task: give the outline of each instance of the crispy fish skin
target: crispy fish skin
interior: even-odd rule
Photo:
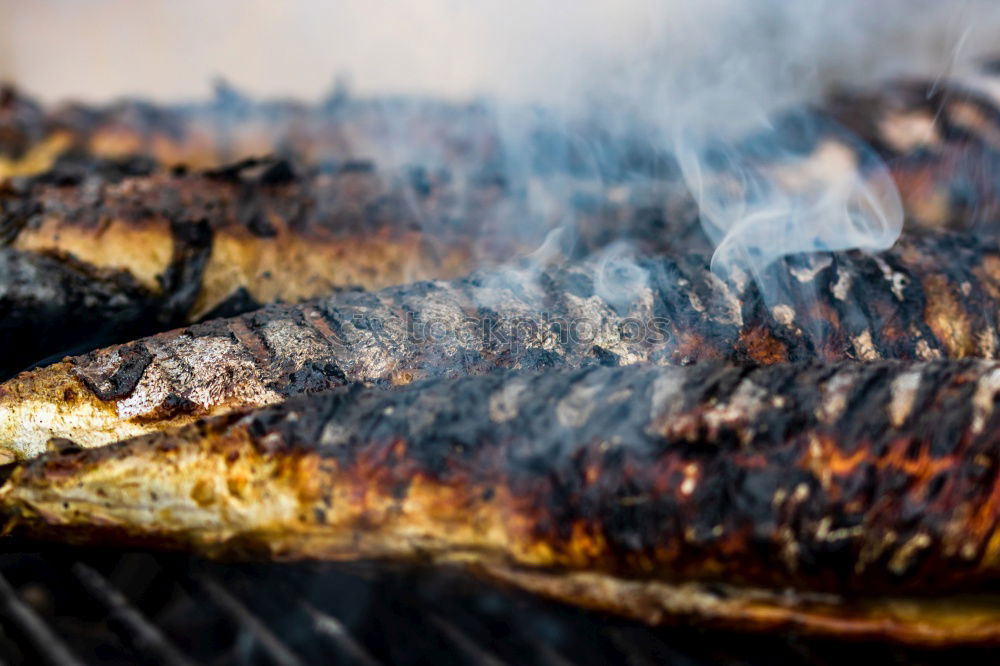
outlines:
[[[217,320],[103,349],[20,375],[0,386],[0,446],[19,459],[39,454],[51,437],[68,438],[88,447],[186,422],[225,410],[272,404],[292,395],[335,387],[353,381],[397,386],[425,377],[489,373],[498,368],[520,369],[644,363],[682,365],[709,360],[766,364],[797,360],[995,358],[998,347],[997,319],[1000,300],[1000,255],[996,248],[971,236],[938,235],[903,239],[895,249],[873,256],[852,252],[794,258],[774,267],[774,277],[793,285],[788,302],[768,306],[752,281],[724,283],[708,271],[707,257],[667,255],[626,261],[593,259],[545,269],[531,265],[484,272],[450,282],[415,283],[372,293],[346,292],[300,305],[272,306],[231,319]]]
[[[513,373],[428,381],[387,392],[357,385],[291,400],[253,412],[229,415],[95,449],[67,446],[18,468],[0,493],[0,504],[27,533],[78,542],[151,543],[215,556],[342,560],[364,558],[459,563],[550,596],[659,623],[688,617],[745,628],[782,629],[933,644],[1000,641],[1000,595],[990,593],[1000,578],[1000,418],[995,406],[1000,388],[1000,363],[983,361],[883,362],[740,367],[711,363],[682,368],[641,366]]]

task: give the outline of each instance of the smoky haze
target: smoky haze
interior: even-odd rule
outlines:
[[[991,48],[1000,8],[988,0],[945,1],[923,0],[805,0],[797,2],[736,0],[551,0],[547,2],[432,0],[411,1],[342,0],[338,2],[258,0],[149,0],[139,3],[122,0],[3,0],[0,6],[0,71],[50,101],[71,98],[95,102],[130,93],[168,102],[207,95],[210,78],[221,75],[252,94],[318,98],[337,74],[349,77],[358,93],[413,93],[451,97],[490,95],[533,99],[616,93],[638,95],[636,103],[671,93],[684,94],[740,77],[740,93],[775,103],[816,93],[831,78],[862,82],[901,72],[941,73],[954,59],[967,60]]]
[[[587,146],[583,175],[601,182],[624,150],[624,136],[675,157],[682,177],[698,204],[704,229],[716,246],[712,268],[722,278],[749,271],[775,306],[792,297],[763,280],[765,269],[778,257],[802,251],[887,248],[903,226],[899,200],[891,181],[864,146],[847,144],[869,163],[863,175],[851,161],[833,171],[794,150],[776,116],[780,110],[816,101],[833,85],[866,85],[891,76],[918,75],[934,78],[963,73],[995,46],[995,28],[1000,25],[1000,4],[986,0],[795,0],[551,0],[544,2],[425,0],[410,2],[371,1],[155,0],[139,3],[126,0],[2,0],[0,73],[46,100],[78,99],[99,103],[125,94],[169,101],[208,97],[210,81],[219,75],[249,94],[319,100],[339,77],[358,95],[407,94],[455,100],[488,99],[502,143],[507,181],[528,197],[528,208],[542,218],[567,193],[558,179],[529,180],[529,166],[562,160],[560,152],[535,140],[539,122],[572,136],[574,119],[585,118],[612,139],[598,148]],[[398,132],[391,151],[401,162],[421,159],[406,147],[406,132]],[[620,267],[630,253],[617,246],[607,263]],[[757,159],[763,148],[776,168],[762,168]],[[829,128],[807,126],[803,132],[818,136]],[[626,271],[628,285],[642,282],[642,276]],[[840,158],[833,146],[826,155],[835,164]],[[755,136],[752,153],[741,140]]]

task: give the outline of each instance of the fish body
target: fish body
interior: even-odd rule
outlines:
[[[21,186],[0,190],[0,238],[5,246],[22,253],[72,259],[95,274],[115,272],[140,285],[152,307],[141,319],[128,319],[124,310],[98,323],[105,329],[123,333],[109,340],[88,336],[89,327],[73,325],[72,311],[65,311],[64,335],[52,336],[41,319],[20,318],[16,336],[35,339],[45,353],[32,354],[24,348],[9,352],[9,365],[17,371],[50,355],[80,351],[212,318],[237,314],[269,303],[302,301],[345,289],[377,289],[416,280],[453,278],[544,247],[552,225],[532,214],[524,197],[488,184],[452,183],[447,174],[425,170],[377,171],[369,164],[348,164],[332,170],[303,169],[285,160],[261,159],[194,173],[141,172],[140,165],[97,163],[47,174]],[[580,257],[618,242],[630,242],[637,252],[657,252],[698,235],[691,208],[680,209],[658,184],[634,185],[613,195],[588,181],[560,184],[568,197],[560,216],[572,216],[576,224],[559,248]],[[575,193],[587,193],[586,201],[569,202]],[[677,229],[666,229],[662,220],[670,218]]]
[[[18,89],[9,86],[0,91],[0,179],[41,175],[67,157],[84,156],[108,160],[146,159],[168,168],[206,169],[267,155],[287,156],[312,167],[368,159],[380,163],[447,166],[473,178],[508,159],[502,140],[510,131],[503,111],[481,102],[465,103],[404,96],[357,98],[339,94],[317,104],[249,99],[222,87],[215,100],[183,105],[167,105],[132,99],[101,105],[79,104],[45,107]],[[518,161],[517,171],[525,167],[543,172],[554,166],[562,173],[593,172],[594,149],[602,152],[601,178],[661,170],[662,160],[647,149],[647,136],[637,129],[610,146],[606,131],[578,123],[567,133],[565,125],[534,118],[532,140],[542,141],[550,154],[536,160]],[[584,133],[593,144],[583,150],[575,133]]]
[[[373,292],[346,292],[296,305],[273,305],[235,318],[215,320],[96,351],[20,375],[0,386],[0,446],[19,459],[40,453],[50,438],[70,438],[82,446],[95,446],[228,410],[272,404],[299,393],[323,390],[354,381],[392,387],[428,377],[486,374],[495,370],[637,364],[684,365],[718,359],[737,364],[764,364],[815,359],[838,360],[995,358],[998,347],[997,319],[1000,300],[1000,257],[996,248],[971,236],[941,235],[905,238],[895,249],[874,255],[852,252],[793,258],[773,267],[773,277],[787,286],[785,302],[767,301],[751,280],[723,282],[708,270],[708,257],[682,254],[623,259],[600,257],[549,266],[520,264],[451,281],[420,282]]]
[[[687,367],[600,367],[544,372],[509,372],[427,381],[390,391],[354,385],[91,450],[67,443],[18,469],[0,492],[0,505],[26,533],[77,542],[154,544],[219,557],[334,560],[379,559],[459,565],[558,599],[659,623],[685,618],[745,628],[781,629],[932,644],[1000,641],[1000,461],[999,364],[986,361],[881,362],[745,367],[708,363]]]
[[[364,159],[388,161],[407,155],[406,161],[446,165],[461,173],[472,174],[502,160],[503,135],[493,114],[475,106],[431,102],[339,99],[328,105],[255,102],[223,88],[215,103],[169,107],[132,100],[104,106],[71,105],[49,110],[9,86],[0,93],[0,179],[36,176],[82,156],[102,160],[147,160],[166,167],[216,168],[232,162],[278,153],[309,165]],[[735,147],[771,180],[793,193],[803,171],[828,170],[831,183],[843,177],[842,171],[883,174],[882,162],[899,190],[909,229],[992,229],[1000,204],[992,174],[997,170],[1000,153],[1000,110],[995,63],[988,63],[970,73],[932,80],[897,79],[860,89],[832,89],[817,108],[798,108],[790,115],[798,120],[779,118],[762,143],[752,136]],[[677,175],[666,147],[649,146],[641,129],[632,136],[618,137],[604,153],[603,176],[632,172],[624,183],[639,175],[675,180]],[[587,169],[587,156],[576,155],[572,140],[542,127],[539,133],[546,140],[558,140],[551,148],[567,157],[558,168],[571,173]],[[745,186],[743,174],[716,174],[729,189]],[[602,146],[611,139],[596,132],[589,139]],[[798,157],[790,168],[784,167],[790,152]],[[767,146],[781,147],[769,155]],[[674,196],[686,198],[677,187]],[[408,138],[400,148],[399,136]]]
[[[43,359],[56,351],[86,351],[77,346],[81,340],[106,344],[155,332],[157,298],[124,271],[98,270],[69,256],[26,252],[0,247],[0,336],[5,348],[0,354],[0,376],[9,377],[24,367],[26,361]]]
[[[895,81],[873,90],[844,90],[832,94],[823,107],[827,112],[872,148],[885,163],[898,189],[911,228],[973,230],[995,235],[995,222],[1000,211],[1000,194],[993,175],[1000,164],[1000,98],[997,94],[997,69],[994,63],[968,74],[937,81],[907,80]]]

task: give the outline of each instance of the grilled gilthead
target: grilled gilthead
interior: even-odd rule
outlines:
[[[163,165],[211,168],[242,159],[278,153],[312,164],[363,157],[382,160],[399,154],[468,172],[502,161],[502,136],[492,115],[476,105],[341,99],[326,107],[281,103],[257,103],[223,89],[215,103],[189,106],[160,106],[131,100],[104,107],[70,106],[52,112],[10,87],[0,90],[0,179],[44,173],[64,156],[72,154],[111,159],[145,157]],[[773,140],[745,148],[775,180],[792,189],[802,169],[866,171],[871,165],[869,151],[844,133],[829,129],[830,119],[846,128],[885,161],[899,189],[910,228],[990,229],[1000,210],[1000,196],[991,175],[1000,167],[1000,103],[996,94],[998,66],[989,62],[969,75],[931,80],[894,80],[866,90],[833,90],[817,109],[797,109],[792,115],[806,122],[779,123],[776,131],[783,150],[771,155],[761,148]],[[641,163],[638,171],[662,176],[673,172],[649,166],[670,161],[667,144],[658,149],[631,136],[615,140],[596,132],[587,141],[601,147],[602,171],[610,173],[636,168],[630,161]],[[560,170],[571,172],[578,166],[571,139],[542,131],[537,141],[559,141],[548,148],[565,157]],[[782,169],[786,151],[811,153],[807,164]],[[736,173],[730,186],[739,187],[745,174]]]
[[[42,359],[56,351],[82,352],[98,344],[108,344],[150,333],[157,314],[156,299],[125,271],[98,270],[69,256],[39,254],[0,247],[0,336],[5,348],[0,354],[0,377],[8,377],[24,367],[26,361]],[[82,339],[93,343],[87,348],[77,347]]]
[[[368,169],[298,176],[290,163],[281,160],[247,161],[218,170],[191,174],[160,174],[120,179],[87,178],[73,185],[42,183],[9,196],[2,222],[11,247],[24,251],[67,253],[100,269],[125,270],[151,292],[162,293],[185,320],[194,320],[238,294],[259,303],[315,297],[342,286],[377,288],[414,279],[456,276],[468,270],[471,241],[479,230],[471,223],[460,229],[436,229],[432,240],[423,233],[407,192],[389,176]]]
[[[895,249],[872,256],[854,252],[793,257],[773,267],[770,284],[782,285],[782,302],[765,301],[752,280],[722,282],[707,270],[707,258],[684,254],[635,259],[605,256],[546,269],[533,265],[483,272],[451,282],[422,282],[370,293],[348,292],[298,305],[272,306],[231,319],[221,319],[111,347],[22,374],[0,386],[0,448],[21,459],[42,452],[48,439],[59,436],[89,447],[179,424],[221,411],[272,404],[294,394],[326,389],[353,381],[395,386],[433,375],[485,374],[495,369],[648,363],[675,366],[716,359],[739,363],[773,363],[793,360],[994,358],[1000,348],[997,325],[1000,296],[1000,250],[971,236],[938,235],[903,239]]]
[[[874,149],[886,163],[899,190],[910,225],[925,228],[978,229],[995,234],[995,223],[1000,211],[1000,193],[994,175],[1000,166],[1000,96],[996,95],[999,68],[994,64],[968,76],[937,81],[897,81],[876,90],[842,91],[831,96],[824,108]]]
[[[0,493],[0,506],[25,533],[73,542],[152,544],[226,557],[341,560],[367,558],[461,564],[544,595],[657,623],[688,618],[752,629],[781,629],[932,644],[1000,641],[1000,412],[994,409],[1000,389],[1000,363],[980,361],[854,363],[736,367],[710,363],[684,368],[632,367],[513,373],[428,381],[391,391],[354,386],[292,400],[257,411],[220,416],[173,432],[153,434],[86,451],[69,443],[16,470]]]
[[[0,353],[1,379],[55,353],[76,353],[217,316],[230,316],[270,302],[294,302],[348,288],[374,289],[418,279],[449,279],[542,246],[549,222],[532,217],[523,198],[489,183],[455,185],[444,174],[422,169],[382,172],[360,162],[332,171],[301,174],[284,160],[257,160],[202,173],[129,175],[129,165],[84,164],[55,171],[25,187],[0,191],[0,235],[15,251],[47,257],[28,260],[41,264],[70,259],[96,276],[112,272],[137,284],[148,307],[135,319],[123,308],[98,321],[78,323],[71,308],[65,310],[59,336],[44,324],[56,316],[54,298],[48,320],[21,317],[0,322],[0,333],[34,341],[30,347],[9,346]],[[574,218],[576,237],[572,251],[580,255],[617,240],[630,239],[647,252],[685,241],[685,231],[666,228],[665,219],[687,226],[687,238],[698,233],[691,208],[667,210],[662,188],[635,184],[613,197],[596,183],[576,182],[558,185],[567,195],[562,216]],[[28,313],[34,303],[10,301],[9,309]],[[93,326],[120,336],[102,339],[89,335]],[[590,193],[586,202],[568,194]],[[132,300],[131,291],[119,300]]]

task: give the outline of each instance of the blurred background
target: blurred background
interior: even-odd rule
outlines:
[[[185,0],[0,0],[0,77],[19,82],[49,102],[69,97],[98,102],[129,93],[167,101],[208,95],[211,78],[221,76],[248,93],[315,98],[329,89],[336,76],[348,79],[357,92],[423,93],[451,97],[489,90],[500,94],[529,88],[514,62],[544,65],[552,72],[561,63],[548,61],[583,40],[596,52],[621,51],[643,26],[643,17],[655,5],[644,0],[623,10],[613,0],[544,3],[550,8],[540,10],[535,3],[429,1],[415,2],[367,1]]]
[[[1000,216],[1000,67],[976,68],[977,60],[999,57],[1000,0],[0,0],[0,177],[23,181],[10,190],[10,236],[0,233],[0,248],[26,276],[5,311],[0,297],[0,336],[17,335],[0,375],[197,320],[303,296],[249,290],[281,269],[315,274],[316,295],[345,285],[336,262],[297,230],[300,208],[320,230],[419,229],[435,269],[440,246],[454,238],[469,245],[470,266],[489,266],[494,257],[528,254],[530,267],[558,259],[564,246],[601,260],[600,288],[611,303],[630,297],[645,274],[629,264],[634,256],[670,248],[722,248],[711,265],[726,276],[726,262],[756,256],[753,268],[767,304],[812,303],[811,280],[787,290],[758,276],[776,256],[826,248],[891,246],[903,224],[895,183],[915,228],[995,229]],[[253,660],[275,644],[310,656],[323,646],[312,626],[354,636],[389,664],[451,654],[438,615],[523,664],[523,655],[554,647],[552,663],[908,663],[894,648],[845,641],[811,645],[785,636],[733,637],[682,627],[653,636],[645,628],[514,602],[471,584],[445,599],[439,582],[408,573],[213,566],[187,557],[74,549],[0,551],[0,617],[21,597],[78,653],[133,664],[132,630],[120,631],[85,581],[120,591],[173,640],[201,661],[258,663]],[[218,294],[203,300],[189,285],[200,279],[214,236],[193,240],[173,271],[173,228],[200,228],[203,196],[233,214],[234,228],[255,228],[246,265],[221,253]],[[146,244],[161,248],[175,279],[162,294],[139,291],[134,303],[113,283],[105,293],[103,271],[132,278]],[[147,235],[106,250],[103,220],[149,203],[172,231],[147,243]],[[28,234],[36,194],[58,218],[67,208],[103,222],[97,235]],[[295,176],[283,159],[206,174],[200,170],[271,153],[301,161],[304,171],[273,196],[258,185],[264,175]],[[804,111],[796,103],[819,102],[835,83],[862,90]],[[276,237],[260,212],[273,204],[289,210]],[[386,281],[427,277],[390,258]],[[804,327],[815,349],[831,348],[825,326]],[[0,627],[0,662],[21,652]],[[921,76],[917,87],[871,85],[897,76]],[[308,104],[250,104],[238,92],[254,98],[294,98]],[[97,276],[56,259],[81,255]],[[538,272],[498,272],[502,279],[535,280]],[[82,284],[53,305],[52,288]],[[273,243],[302,251],[266,254],[260,249]],[[161,167],[191,166],[178,176],[156,171]],[[484,663],[481,655],[437,663]],[[113,103],[128,96],[163,104]]]
[[[697,71],[701,81],[737,54],[759,70],[770,95],[775,86],[818,82],[831,75],[856,81],[911,71],[935,74],[989,50],[996,40],[989,27],[1000,25],[1000,3],[983,0],[885,0],[881,1],[681,0],[595,0],[534,2],[437,0],[406,1],[368,0],[211,0],[0,0],[0,79],[14,81],[49,103],[69,98],[93,102],[130,94],[171,102],[208,96],[212,79],[220,76],[245,93],[315,99],[327,92],[337,76],[358,93],[417,93],[449,98],[477,95],[545,97],[620,88],[620,77],[643,87],[681,71]]]

